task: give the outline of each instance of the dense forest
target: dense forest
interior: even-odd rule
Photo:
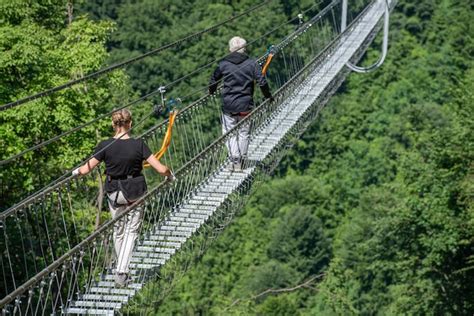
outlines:
[[[351,314],[376,315],[472,315],[474,311],[474,164],[474,72],[472,68],[474,4],[464,0],[399,0],[391,17],[389,54],[382,68],[370,74],[352,74],[271,176],[253,193],[238,217],[215,241],[195,266],[191,267],[164,301],[145,300],[142,312],[167,315],[332,315]],[[255,4],[251,1],[165,0],[32,1],[0,1],[0,103],[6,103],[147,51],[209,26]],[[27,106],[0,113],[0,157],[4,159],[42,140],[47,139],[179,77],[224,54],[228,38],[236,34],[249,38],[257,38],[274,25],[287,20],[315,2],[311,1],[280,0],[238,22],[173,50],[167,51],[87,84],[83,84]],[[59,144],[25,156],[19,163],[2,166],[0,172],[2,209],[56,177],[89,154],[96,142],[111,132],[107,121],[70,136]],[[171,93],[177,96],[207,84],[208,70],[177,87]],[[261,55],[269,43],[285,34],[295,26],[291,25],[249,49],[250,54]],[[380,42],[379,37],[361,62],[369,64],[378,58]],[[149,111],[150,101],[133,110],[139,116]]]

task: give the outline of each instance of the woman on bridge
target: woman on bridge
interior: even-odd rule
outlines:
[[[144,195],[147,190],[145,179],[142,173],[144,159],[160,174],[172,180],[173,176],[169,168],[159,162],[142,139],[130,138],[129,131],[132,125],[132,115],[126,108],[112,113],[112,125],[116,133],[113,137],[99,143],[95,150],[93,157],[82,166],[72,171],[74,175],[86,175],[102,161],[105,161],[106,175],[105,190],[107,194],[109,207],[113,219],[118,217],[135,201]],[[140,225],[143,211],[142,207],[136,207],[114,224],[114,245],[117,257],[117,265],[115,275],[116,286],[123,287],[129,283],[129,265],[134,245]]]

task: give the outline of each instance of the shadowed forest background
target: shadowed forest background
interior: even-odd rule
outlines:
[[[153,300],[153,295],[144,299],[136,313],[202,315],[332,315],[351,314],[374,315],[472,315],[474,311],[474,135],[474,72],[472,68],[474,4],[466,0],[400,0],[391,16],[389,54],[382,68],[370,74],[352,74],[281,164],[273,177],[252,194],[241,214],[221,235],[195,266],[180,280],[164,302]],[[31,5],[0,0],[0,100],[2,104],[147,51],[204,28],[256,4],[252,1],[141,1],[107,0],[74,3],[66,1],[38,1]],[[233,34],[252,39],[311,5],[312,1],[283,1],[276,1],[256,14],[180,48],[178,52],[165,52],[94,82],[92,86],[83,85],[55,96],[57,106],[52,112],[48,100],[38,104],[42,109],[26,107],[0,114],[0,142],[2,160],[42,139],[94,117],[138,95],[142,95],[195,69],[209,60],[225,54],[228,40]],[[86,129],[57,146],[45,148],[40,157],[27,156],[21,163],[1,169],[3,206],[53,178],[85,157],[95,145],[97,138],[111,132],[107,122],[97,129]],[[177,96],[207,83],[209,73],[202,73],[172,92]],[[361,62],[369,64],[379,58],[379,37]],[[309,281],[308,285],[291,291],[256,296],[267,290],[292,288]],[[270,40],[248,51],[254,56],[263,54]],[[133,111],[138,115],[149,110],[150,102]],[[14,175],[20,180],[6,186],[4,180]],[[41,175],[35,175],[38,165],[49,170]],[[71,20],[65,22],[67,3]],[[22,124],[9,124],[14,119]]]

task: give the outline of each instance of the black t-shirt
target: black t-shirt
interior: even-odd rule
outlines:
[[[106,166],[106,174],[113,176],[118,176],[137,175],[141,173],[143,161],[150,157],[152,154],[150,150],[143,140],[144,139],[136,139],[132,138],[126,139],[118,139],[110,138],[99,143],[95,150],[94,157],[100,161],[104,161]]]

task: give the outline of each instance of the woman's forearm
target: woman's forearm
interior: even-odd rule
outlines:
[[[159,161],[155,156],[151,155],[147,160],[148,163],[159,173],[164,176],[170,176],[171,174],[171,172],[168,167],[167,167],[159,162]]]
[[[78,168],[79,174],[81,175],[85,175],[91,172],[91,171],[101,162],[94,157],[89,160],[82,166]]]

